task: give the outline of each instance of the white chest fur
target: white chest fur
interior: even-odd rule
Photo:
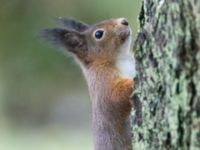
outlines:
[[[130,36],[129,38],[120,49],[120,53],[117,59],[116,65],[120,72],[122,76],[123,77],[127,78],[132,79],[134,78],[136,74],[135,65],[135,61],[134,56],[131,52],[130,50],[131,48],[131,40],[132,40]]]
[[[117,68],[118,68],[120,72],[123,77],[132,79],[134,78],[136,74],[135,65],[135,61],[133,56],[129,55],[122,55],[124,56],[120,56],[118,59],[117,64]]]

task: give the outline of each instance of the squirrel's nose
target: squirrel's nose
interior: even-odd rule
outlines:
[[[121,22],[122,25],[128,26],[129,24],[127,19],[123,18]]]

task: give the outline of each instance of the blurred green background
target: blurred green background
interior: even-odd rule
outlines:
[[[72,58],[65,56],[46,43],[38,39],[37,32],[41,29],[55,26],[54,18],[60,16],[70,16],[84,21],[90,24],[109,18],[126,17],[130,22],[134,33],[137,33],[137,18],[140,7],[140,0],[55,0],[0,0],[0,134],[0,150],[89,150],[93,150],[91,127],[91,114],[90,103],[86,84],[79,68],[74,62]]]

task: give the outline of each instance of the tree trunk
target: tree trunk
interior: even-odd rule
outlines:
[[[139,18],[140,30],[136,39],[134,49],[137,62],[137,68],[138,72],[136,80],[135,91],[133,97],[134,108],[133,119],[133,144],[134,150],[199,150],[200,148],[200,0],[143,0]]]

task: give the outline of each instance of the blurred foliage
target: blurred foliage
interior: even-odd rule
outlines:
[[[26,139],[25,129],[34,130],[40,129],[40,131],[48,134],[45,130],[52,131],[47,127],[53,126],[60,131],[61,129],[69,131],[73,128],[74,130],[78,129],[77,136],[82,135],[81,131],[89,130],[88,127],[90,123],[89,119],[90,109],[90,103],[86,85],[80,70],[73,62],[72,58],[69,58],[58,52],[52,47],[40,40],[37,34],[40,29],[55,26],[54,19],[59,16],[70,16],[84,21],[90,24],[104,19],[120,17],[126,17],[130,22],[135,34],[137,31],[137,17],[140,6],[139,0],[124,0],[123,2],[120,0],[59,0],[55,1],[49,0],[1,0],[0,3],[0,86],[0,130],[4,130],[9,130],[8,137],[15,138],[11,134],[18,130],[21,132],[16,132],[17,137],[21,133],[21,137]],[[92,141],[88,140],[88,150],[91,146]],[[70,137],[76,134],[71,132],[66,136]],[[50,150],[50,148],[40,146],[44,149]],[[63,149],[63,145],[55,150]],[[7,142],[15,142],[9,139]],[[42,138],[39,133],[38,139]],[[91,139],[88,132],[88,139]],[[11,148],[10,149],[15,150],[18,148]],[[6,142],[2,145],[6,146]],[[8,133],[5,131],[5,136]],[[33,136],[37,139],[36,135]],[[69,138],[68,140],[74,140]],[[8,148],[3,148],[7,150]]]

